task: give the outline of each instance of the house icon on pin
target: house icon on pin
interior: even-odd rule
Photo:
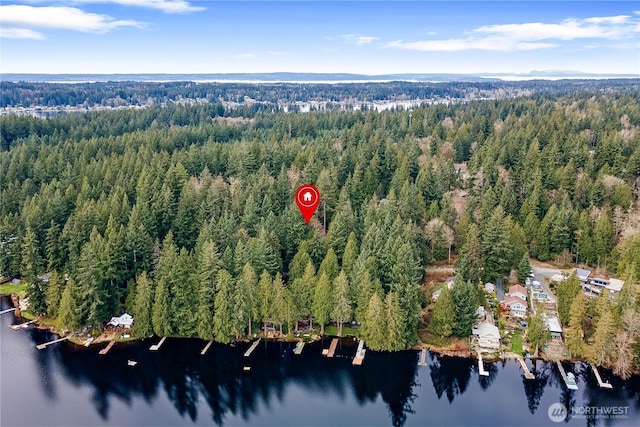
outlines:
[[[306,202],[311,202],[312,200],[312,194],[309,192],[305,192],[303,196],[303,201]]]

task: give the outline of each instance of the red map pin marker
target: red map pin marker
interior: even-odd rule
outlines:
[[[320,202],[320,194],[317,188],[310,184],[304,184],[297,189],[295,197],[295,201],[305,220],[308,224],[315,212]]]

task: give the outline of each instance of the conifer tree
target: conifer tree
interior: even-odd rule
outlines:
[[[351,302],[349,296],[349,284],[347,276],[343,269],[335,279],[333,285],[333,291],[335,295],[333,299],[335,303],[332,313],[332,316],[336,321],[338,325],[338,336],[342,336],[342,331],[343,323],[351,319]]]
[[[317,278],[315,274],[315,269],[310,259],[309,259],[301,278],[294,279],[291,287],[291,291],[294,303],[300,316],[305,317],[311,317],[311,309],[315,292]],[[296,318],[296,332],[298,329],[298,323]]]
[[[525,253],[520,260],[518,266],[517,270],[517,274],[518,280],[520,284],[524,284],[526,279],[531,271],[531,267],[528,253]]]
[[[583,292],[579,292],[574,299],[571,305],[570,312],[569,328],[566,332],[566,337],[567,347],[570,353],[574,356],[582,356],[584,349],[584,336],[583,323],[587,310],[587,301]]]
[[[528,328],[526,336],[527,341],[531,344],[531,347],[537,349],[542,347],[543,345],[551,340],[551,335],[549,330],[547,326],[539,313],[535,315],[531,317],[530,316]]]
[[[165,280],[161,278],[158,283],[154,297],[154,301],[152,309],[152,318],[153,332],[158,336],[168,336],[172,334],[172,331],[169,320],[169,296]]]
[[[247,262],[244,266],[240,275],[237,279],[236,285],[235,302],[235,316],[238,322],[236,335],[241,335],[241,331],[247,326],[247,336],[250,336],[252,332],[252,320],[259,318],[258,313],[258,298],[257,294],[258,280],[257,276],[251,265]]]
[[[374,293],[371,297],[368,306],[364,322],[362,324],[361,333],[363,338],[366,342],[368,347],[373,350],[379,351],[387,349],[387,327],[386,312],[384,304],[377,293]]]
[[[56,317],[58,313],[61,297],[65,287],[65,283],[64,280],[56,270],[52,271],[50,279],[47,285],[46,293],[47,311],[48,315],[52,317]]]
[[[214,325],[213,332],[216,341],[223,343],[230,343],[233,339],[235,335],[234,318],[234,312],[235,310],[233,297],[234,293],[234,282],[233,278],[226,269],[220,269],[216,279],[216,293],[214,303]]]
[[[271,278],[269,274],[266,270],[263,270],[258,283],[258,289],[259,301],[258,305],[260,308],[260,317],[264,326],[264,335],[267,336],[267,322],[272,319],[274,307],[273,308],[274,298]]]
[[[316,323],[320,324],[321,330],[320,334],[324,336],[324,327],[329,320],[334,304],[332,296],[332,290],[331,281],[326,273],[322,272],[320,275],[316,287],[312,307],[312,312]]]
[[[615,350],[615,344],[614,340],[615,332],[615,326],[611,311],[607,309],[600,317],[596,325],[595,332],[592,338],[592,342],[587,353],[587,359],[601,366],[610,362]]]
[[[146,272],[143,272],[141,276],[137,278],[136,295],[133,311],[134,319],[134,333],[140,337],[145,337],[149,336],[153,333],[152,320],[152,313],[153,291],[151,282],[148,278]]]
[[[563,325],[568,325],[570,321],[572,304],[575,298],[581,291],[581,287],[580,282],[576,275],[572,274],[568,279],[560,283],[556,289],[558,313],[559,318]]]
[[[475,296],[474,286],[471,281],[456,280],[451,290],[451,296],[453,301],[455,316],[455,325],[453,328],[453,332],[456,336],[463,337],[471,335],[472,326],[476,318],[476,312],[478,307]]]
[[[434,306],[432,316],[428,328],[430,332],[441,337],[450,337],[456,328],[456,316],[454,304],[451,293],[447,287],[445,286],[442,290]]]
[[[329,248],[324,259],[321,264],[318,271],[318,275],[326,274],[329,280],[332,281],[338,276],[339,270],[338,260],[333,248]]]
[[[76,282],[70,277],[65,286],[60,301],[60,306],[58,310],[58,325],[61,330],[67,330],[74,331],[81,327],[81,323],[80,313],[77,309],[78,304],[77,301],[77,289]]]

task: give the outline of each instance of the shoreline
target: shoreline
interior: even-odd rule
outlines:
[[[89,335],[74,336],[75,334],[62,335],[53,324],[42,322],[42,319],[37,316],[30,318],[22,316],[19,306],[17,294],[1,294],[0,296],[9,296],[16,309],[16,316],[34,322],[34,327],[43,330],[47,330],[61,337],[66,337],[69,335],[68,341],[78,346],[85,346]],[[457,357],[476,360],[479,358],[469,350],[454,350],[444,347],[438,347],[431,344],[422,343],[400,351],[413,350],[419,351],[425,349],[429,352],[438,356]],[[264,337],[260,336],[254,337],[275,342],[315,342],[324,338],[347,338],[349,337],[358,338],[352,335],[345,335],[341,337],[330,335],[326,335],[322,336],[314,334],[309,336],[307,341],[301,337]],[[151,337],[136,337],[131,335],[125,338],[115,338],[104,333],[94,339],[89,345],[92,345],[107,343],[111,341],[131,343],[151,338],[161,338],[154,335]],[[492,353],[483,355],[483,360],[489,363],[507,360],[528,359],[523,356],[510,352],[505,352],[499,351]],[[529,358],[532,362],[540,361],[552,363],[557,361],[575,363],[589,363],[589,361],[575,358],[567,358],[553,359],[538,356]],[[251,342],[250,338],[245,337],[234,341],[232,343],[245,342]],[[168,336],[171,338],[185,338],[190,339],[199,337]],[[115,331],[115,335],[126,333],[125,331]],[[633,371],[634,375],[640,374],[640,371]],[[602,366],[607,369],[612,369],[612,367],[606,366]]]

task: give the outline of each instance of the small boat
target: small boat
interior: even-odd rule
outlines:
[[[568,389],[573,390],[578,390],[578,387],[576,381],[575,376],[572,372],[568,372],[570,373],[567,373],[567,385]]]
[[[89,337],[91,338],[88,338],[85,344],[85,347],[89,347],[90,344],[94,341],[94,337]]]
[[[251,367],[249,366],[244,366],[243,370],[246,371],[250,371],[251,369]]]
[[[127,362],[128,366],[136,366],[138,362],[133,360],[128,360]]]

